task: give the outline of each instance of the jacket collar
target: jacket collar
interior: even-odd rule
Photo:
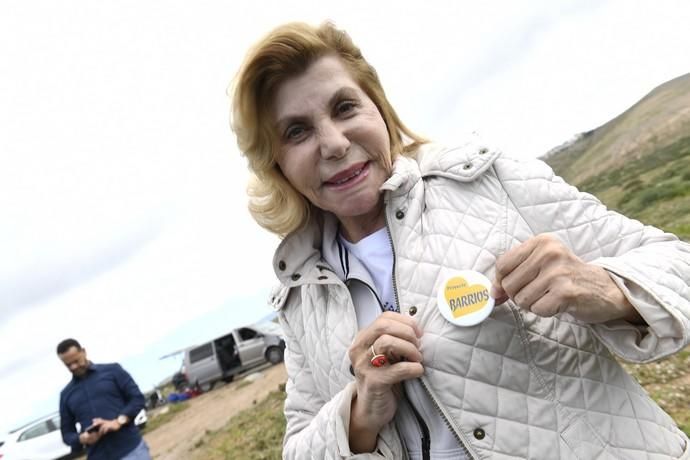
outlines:
[[[462,182],[471,182],[484,173],[501,154],[500,150],[489,146],[474,133],[454,147],[448,148],[432,144],[423,145],[419,150],[416,158],[420,173],[423,178],[431,176],[439,176]]]

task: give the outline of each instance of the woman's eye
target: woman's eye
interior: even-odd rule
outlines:
[[[356,106],[355,102],[351,101],[342,101],[336,105],[336,113],[340,115],[345,114],[346,114],[352,111]]]
[[[295,125],[288,128],[285,133],[285,137],[290,140],[296,140],[300,138],[306,131],[304,127],[300,125]]]

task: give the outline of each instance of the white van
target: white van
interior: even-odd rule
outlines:
[[[285,344],[280,327],[276,323],[267,322],[248,327],[237,328],[229,333],[199,345],[188,348],[184,351],[184,367],[187,380],[191,385],[197,385],[204,391],[209,391],[218,380],[231,381],[235,375],[267,362],[274,364],[281,362],[284,354]]]

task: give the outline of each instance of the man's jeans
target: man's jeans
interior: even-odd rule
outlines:
[[[142,439],[138,446],[132,451],[122,458],[122,460],[151,460],[151,458],[148,447],[144,440]]]

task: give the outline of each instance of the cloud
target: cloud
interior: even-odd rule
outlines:
[[[5,266],[5,271],[12,271],[3,276],[0,286],[0,313],[7,319],[20,310],[58,295],[69,289],[88,283],[90,279],[112,269],[126,260],[155,238],[161,231],[164,222],[149,220],[140,224],[140,228],[131,230],[131,234],[120,226],[120,235],[112,240],[101,238],[88,244],[84,240],[60,241],[58,246],[52,246],[50,251],[41,252],[36,244],[31,245],[31,252],[34,257],[21,259],[17,258],[7,260],[20,260],[23,265]]]
[[[9,375],[16,374],[32,365],[32,363],[40,359],[45,358],[44,350],[39,351],[35,350],[31,353],[27,353],[26,350],[16,350],[11,356],[7,357],[0,367],[0,375]]]
[[[49,412],[58,410],[58,401],[57,396],[60,390],[69,380],[70,374],[56,357],[43,356],[41,359],[37,357],[28,362],[21,373],[15,373],[4,375],[0,387],[0,403],[3,413],[3,419],[0,423],[0,438],[2,435],[2,429],[9,430]]]

